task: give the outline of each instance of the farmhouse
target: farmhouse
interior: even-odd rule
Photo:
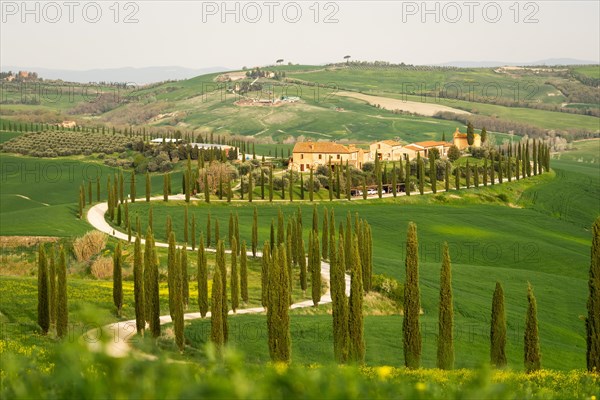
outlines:
[[[429,152],[433,149],[437,149],[439,153],[440,157],[446,157],[449,149],[452,145],[452,143],[441,141],[425,141],[421,142],[417,142],[412,145],[422,148],[418,151],[420,152],[422,157],[429,157]]]
[[[406,159],[415,159],[419,153],[423,157],[428,157],[429,153],[432,149],[437,149],[439,153],[440,157],[446,157],[449,149],[452,145],[452,143],[441,141],[425,141],[413,143],[403,146],[398,142],[390,140],[383,140],[370,145],[370,159],[375,161],[375,154],[378,154],[379,159],[385,161],[396,161]]]
[[[73,128],[77,125],[75,121],[64,121],[60,123],[59,122],[59,127],[66,128]]]
[[[176,144],[181,142],[182,141],[181,139],[173,138],[155,138],[150,141],[151,144],[155,144],[172,143]]]
[[[460,151],[470,146],[469,145],[467,139],[467,134],[460,132],[458,126],[453,135],[453,143]],[[474,139],[472,147],[476,147],[477,148],[481,146],[481,135],[474,133]]]
[[[402,148],[402,144],[396,141],[390,140],[383,140],[370,144],[370,159],[375,161],[376,153],[380,160],[392,161],[401,160],[403,157]]]
[[[289,165],[289,169],[296,170],[300,172],[307,171],[320,165],[328,165],[330,161],[333,166],[347,163],[357,168],[362,168],[365,158],[365,151],[352,144],[347,146],[332,142],[299,142],[295,144],[292,154],[292,159]]]

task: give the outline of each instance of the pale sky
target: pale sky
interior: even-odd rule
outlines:
[[[351,55],[353,60],[380,60],[418,64],[433,64],[451,61],[487,61],[528,62],[551,58],[572,58],[600,62],[600,1],[449,1],[313,1],[153,1],[104,1],[86,1],[26,2],[27,14],[22,1],[1,1],[0,64],[78,70],[104,68],[158,66],[173,65],[194,68],[221,66],[232,68],[270,64],[279,58],[295,63],[312,64],[341,61],[344,55]],[[123,23],[128,15],[137,22]]]

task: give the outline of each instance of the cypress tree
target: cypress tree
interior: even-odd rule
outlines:
[[[483,186],[487,186],[488,176],[488,161],[487,157],[484,157],[483,177]]]
[[[210,189],[208,181],[208,174],[205,172],[203,175],[203,180],[204,198],[206,203],[210,203]]]
[[[338,363],[345,363],[348,358],[348,344],[349,340],[348,333],[348,299],[346,295],[345,262],[343,240],[340,240],[336,246],[334,234],[332,233],[330,271],[330,277],[332,304],[333,332],[334,344],[334,354],[335,358]],[[337,254],[335,249],[337,247]]]
[[[466,188],[469,189],[471,185],[471,170],[469,164],[469,160],[467,160],[465,173],[466,181]]]
[[[237,243],[238,247],[237,245],[238,254],[239,256],[240,247],[241,239],[240,241],[239,222],[239,216],[237,212],[236,213],[234,219],[234,233]]]
[[[175,291],[176,269],[176,264],[178,263],[176,246],[175,233],[171,231],[168,236],[168,248],[167,269],[168,293],[169,305],[169,309],[170,315],[173,320],[174,317],[175,310],[174,297]]]
[[[268,293],[269,277],[270,255],[270,246],[268,241],[265,241],[263,247],[261,263],[261,305],[266,308],[268,304]]]
[[[346,264],[345,267],[346,271],[352,271],[351,262],[351,255],[352,237],[352,233],[351,216],[349,211],[346,218],[346,230],[344,235],[345,245]]]
[[[437,192],[437,178],[436,174],[435,157],[434,155],[431,151],[429,154],[429,175],[431,187],[434,194]]]
[[[479,186],[479,168],[478,164],[475,164],[474,169],[474,184],[475,188],[478,188]]]
[[[232,199],[233,194],[232,185],[232,179],[229,177],[227,181],[227,202],[230,203]],[[243,190],[242,188],[240,189],[241,193],[241,197],[243,200]],[[241,186],[243,183],[243,177],[241,180]]]
[[[223,307],[223,293],[221,269],[216,267],[213,276],[211,299],[211,340],[220,355],[221,350],[225,343],[225,339],[223,330],[224,324],[222,311]],[[223,243],[219,240],[218,244],[219,246]]]
[[[210,211],[207,215],[207,219],[206,234],[207,234],[206,241],[206,247],[210,247],[211,243],[211,218]]]
[[[348,335],[349,339],[348,354],[349,361],[360,364],[364,363],[365,349],[363,319],[363,292],[362,271],[358,249],[358,244],[356,236],[352,237],[352,248],[350,256],[350,262],[352,266],[351,283],[348,317]]]
[[[124,181],[123,172],[121,171],[119,171],[119,195],[120,203],[123,203],[124,201]]]
[[[242,301],[247,304],[249,300],[248,291],[248,280],[247,261],[247,257],[246,242],[242,241],[241,249],[240,254],[240,288]]]
[[[492,303],[490,338],[490,360],[492,365],[501,368],[507,365],[507,361],[505,352],[506,340],[506,319],[504,303],[504,297],[502,285],[498,282],[496,282]]]
[[[49,316],[50,326],[56,326],[57,307],[56,303],[57,299],[56,274],[56,266],[54,250],[54,246],[51,246],[48,253],[47,258],[49,261],[49,301],[48,299],[49,307]]]
[[[234,219],[233,212],[230,212],[228,227],[228,242],[231,249],[232,247],[232,240],[234,236]]]
[[[121,203],[117,204],[117,225],[120,226],[122,225],[122,220]]]
[[[490,153],[490,181],[491,185],[495,185],[495,157],[493,153]]]
[[[499,184],[502,184],[503,182],[503,175],[504,167],[503,158],[502,154],[499,154],[498,165],[498,180]]]
[[[261,199],[264,200],[265,198],[265,189],[264,184],[265,180],[265,176],[263,168],[261,166],[260,170],[261,178],[260,183],[261,181]]]
[[[341,184],[340,171],[342,164],[339,164],[336,168],[336,198],[339,199],[341,198]]]
[[[405,163],[406,170],[405,185],[405,192],[407,196],[410,196],[411,192],[411,173],[410,175],[411,169],[410,162],[407,156]]]
[[[185,247],[181,249],[180,248],[181,258],[180,262],[175,263],[173,282],[174,286],[169,288],[169,293],[173,288],[173,298],[174,312],[172,318],[176,344],[180,351],[183,352],[184,346],[184,310],[183,312],[184,304],[183,282],[185,278],[183,268],[183,259],[186,252]]]
[[[367,192],[366,177],[363,176],[362,192],[363,200],[367,200],[367,196],[368,194]]]
[[[307,296],[306,295],[307,283],[307,275],[308,277],[307,269],[307,265],[304,240],[300,236],[300,245],[298,254],[299,256],[298,260],[300,269],[300,285],[303,293],[303,297]]]
[[[273,167],[271,164],[269,172],[269,202],[272,202],[273,200]]]
[[[313,244],[312,245],[312,262],[310,270],[311,274],[312,298],[314,306],[317,307],[319,302],[321,299],[321,259],[320,254],[319,238],[318,234],[315,230],[312,235]]]
[[[253,179],[252,172],[249,173],[248,188],[248,201],[251,203],[253,199]]]
[[[587,306],[588,314],[586,320],[586,354],[587,370],[591,372],[595,371],[596,373],[600,372],[600,217],[597,217],[593,225],[592,230],[591,261],[590,264],[588,285],[589,291],[589,296],[587,302]]]
[[[208,275],[207,260],[205,252],[203,236],[201,232],[199,243],[197,257],[197,265],[198,271],[197,275],[198,295],[198,301],[199,311],[203,319],[205,317],[208,310]]]
[[[135,170],[132,170],[131,174],[130,191],[130,199],[131,203],[135,203],[136,191],[135,172]]]
[[[537,315],[537,306],[535,297],[533,293],[533,290],[530,284],[528,284],[528,295],[527,293],[528,306],[525,326],[524,341],[524,360],[525,372],[530,373],[539,370],[541,367],[541,357],[539,345],[539,339]]]
[[[270,242],[269,242],[271,250],[272,249],[274,249],[275,243],[274,225],[274,221],[272,218],[270,229]]]
[[[168,188],[168,174],[164,174],[163,177],[163,201],[167,202],[168,200],[169,191]]]
[[[141,240],[138,232],[134,246],[134,262],[133,266],[134,284],[134,298],[136,322],[136,329],[138,334],[143,334],[145,327],[145,315],[144,296],[143,273],[143,266],[141,244]]]
[[[328,247],[328,237],[329,233],[328,220],[328,212],[326,208],[324,208],[323,217],[323,225],[321,234],[322,236],[321,240],[322,242],[322,258],[325,260],[329,258],[328,253],[329,248]]]
[[[293,202],[293,194],[294,182],[294,178],[292,169],[289,169],[289,196],[290,202]],[[282,185],[284,184],[283,179],[283,173],[282,176]]]
[[[312,221],[312,230],[318,234],[319,227],[318,218],[318,212],[316,206],[317,205],[313,206]]]
[[[445,191],[448,192],[450,188],[450,173],[451,175],[450,168],[451,164],[448,162],[446,162],[445,165],[444,182],[445,180]]]
[[[239,278],[237,262],[237,238],[233,237],[231,245],[231,299],[232,309],[235,314],[238,307],[239,309]]]
[[[394,199],[396,196],[397,198],[397,174],[396,167],[395,163],[393,163],[392,174],[392,191]]]
[[[251,248],[253,257],[257,257],[256,256],[258,245],[258,217],[257,208],[256,206],[254,207],[253,216],[252,233]]]
[[[460,168],[458,165],[455,169],[455,189],[458,190],[460,189],[460,177],[461,173]]]
[[[59,261],[57,273],[57,312],[56,333],[59,338],[64,337],[68,332],[68,303],[67,286],[66,263],[66,256],[64,248],[61,248],[59,257]]]
[[[196,222],[195,215],[193,212],[192,216],[191,231],[191,245],[192,251],[194,251],[196,246]]]
[[[222,294],[221,309],[222,321],[223,329],[222,327],[224,342],[228,342],[228,324],[227,317],[228,313],[227,294],[227,282],[225,258],[225,246],[223,241],[219,240],[217,243],[217,252],[216,257],[217,267],[220,271],[221,279]]]
[[[267,311],[267,325],[269,337],[269,351],[272,360],[279,362],[289,362],[291,357],[291,341],[289,311],[289,285],[287,281],[285,246],[281,245],[273,251],[273,260],[269,278],[269,305]]]
[[[411,369],[415,369],[420,367],[422,344],[419,322],[420,306],[418,248],[417,229],[414,223],[410,222],[408,228],[406,243],[406,257],[405,261],[406,275],[406,281],[404,289],[404,307],[403,330],[403,343],[405,362],[405,366]]]
[[[359,245],[360,247],[361,263],[363,275],[363,288],[365,292],[369,292],[371,290],[372,274],[372,257],[371,253],[372,245],[372,240],[370,226],[364,221],[362,225],[361,231],[362,231],[361,235],[362,239]]]
[[[100,196],[101,198],[100,189],[100,179],[99,175],[97,175],[96,180],[96,186],[97,202],[100,202]]]
[[[348,161],[346,161],[346,195],[348,200],[350,201],[351,199],[351,185],[352,187],[351,172],[350,167]]]
[[[119,240],[115,249],[113,256],[113,302],[116,308],[117,316],[121,317],[121,310],[123,301],[122,280],[122,263],[121,244]]]
[[[418,155],[417,161],[418,174],[419,184],[419,192],[422,196],[424,193],[424,183],[425,179],[424,168],[424,164],[423,159],[419,156]],[[419,155],[420,153],[417,154]]]
[[[301,200],[305,200],[305,193],[304,184],[303,175],[304,174],[300,173],[300,196]]]
[[[183,305],[187,310],[189,303],[189,282],[188,267],[187,248],[187,244],[184,244],[181,251],[181,255],[180,270],[179,272],[181,276],[181,289]]]
[[[314,198],[314,181],[313,168],[310,168],[309,181],[309,198],[310,202],[313,202]]]
[[[153,230],[153,209],[151,205],[149,209],[148,220],[148,227],[151,229],[149,230]]]
[[[333,172],[331,164],[331,156],[329,160],[328,177],[328,190],[329,200],[332,201],[333,199]]]
[[[184,172],[185,197],[185,202],[188,203],[190,202],[191,191],[191,177],[189,171]]]
[[[44,335],[48,332],[50,325],[49,287],[48,272],[47,260],[44,247],[41,243],[38,247],[38,306],[37,310],[38,312],[37,321]]]
[[[378,197],[382,199],[382,180],[381,167],[378,154],[376,151],[375,160],[375,171],[376,175],[377,189]]]
[[[151,188],[151,183],[150,176],[148,172],[146,172],[146,176],[145,189],[146,202],[149,202],[150,200]]]
[[[184,208],[184,242],[187,243],[189,242],[189,219],[188,212],[188,208],[187,204]]]
[[[453,303],[451,265],[448,247],[448,243],[444,243],[442,252],[443,254],[442,266],[440,276],[440,297],[439,306],[438,329],[437,356],[437,367],[446,370],[453,369],[454,365],[453,318]]]

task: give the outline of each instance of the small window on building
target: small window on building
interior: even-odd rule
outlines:
[[[301,154],[300,158],[303,159],[304,158],[304,154]]]
[[[322,154],[319,154],[319,157],[317,158],[322,159]]]
[[[337,159],[340,159],[340,154],[338,154],[337,157]]]

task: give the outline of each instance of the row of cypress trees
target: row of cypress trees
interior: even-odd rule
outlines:
[[[58,251],[58,263],[55,256],[55,247],[51,245],[47,254],[44,244],[38,245],[38,297],[37,320],[43,334],[47,334],[49,330],[53,327],[55,328],[57,337],[62,338],[68,333],[68,304],[66,262],[66,254],[64,248],[61,246]]]
[[[419,321],[419,316],[421,312],[419,281],[418,241],[416,224],[409,222],[406,243],[406,256],[405,261],[406,279],[404,295],[403,342],[405,366],[412,369],[419,368],[421,364],[422,342]],[[454,326],[451,263],[447,243],[444,243],[442,251],[442,265],[440,275],[440,295],[438,321],[437,360],[437,367],[441,369],[452,369],[454,365],[454,345],[453,330]],[[503,289],[501,284],[497,281],[492,301],[490,336],[490,358],[491,364],[497,367],[503,367],[507,364],[505,348],[506,344],[506,320]],[[541,369],[541,358],[537,317],[537,305],[532,286],[528,284],[527,298],[528,302],[524,338],[524,363],[526,372],[532,372]]]

